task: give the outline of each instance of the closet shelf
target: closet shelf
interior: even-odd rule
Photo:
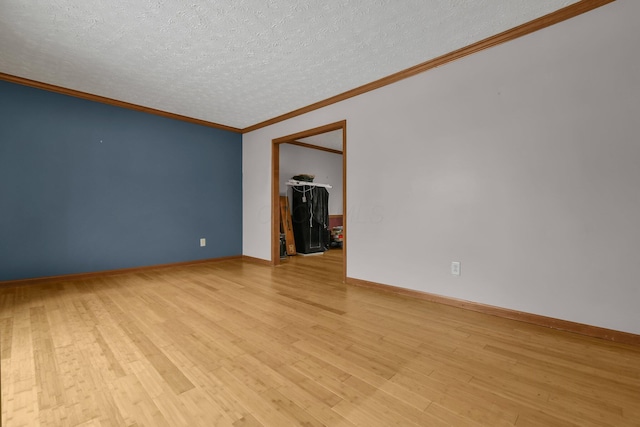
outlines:
[[[290,180],[286,182],[287,187],[288,186],[310,186],[315,187],[332,188],[332,186],[328,184],[317,183],[304,181]]]

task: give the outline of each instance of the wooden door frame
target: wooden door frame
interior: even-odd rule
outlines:
[[[337,130],[342,130],[343,145],[342,149],[343,199],[343,281],[346,280],[347,240],[347,222],[346,218],[347,206],[347,193],[346,189],[347,175],[347,148],[346,139],[347,126],[346,119],[338,122],[333,123],[278,138],[272,140],[272,187],[271,216],[272,220],[271,245],[271,251],[272,265],[276,266],[280,264],[280,220],[279,197],[280,193],[279,186],[280,162],[280,145],[286,143],[295,143],[300,139]]]

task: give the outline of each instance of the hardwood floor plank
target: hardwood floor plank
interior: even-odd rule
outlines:
[[[2,396],[3,425],[28,426],[37,425],[39,421],[38,395],[31,334],[30,325],[24,326],[24,312],[14,315],[14,329],[11,359],[2,361]]]
[[[272,403],[271,404],[293,421],[295,425],[301,425],[311,427],[322,427],[325,425],[320,421],[311,413],[291,400],[277,389],[270,388],[259,394],[263,397]]]
[[[4,318],[0,320],[0,360],[6,360],[11,358],[12,347],[13,331],[13,318]]]
[[[329,390],[317,384],[298,372],[294,368],[287,366],[282,366],[278,371],[290,381],[286,384],[278,389],[281,393],[293,402],[307,411],[318,420],[328,426],[338,425],[349,426],[353,424],[331,409],[342,400],[341,398]]]
[[[121,377],[126,374],[120,363],[107,342],[98,328],[94,327],[92,331],[97,343],[101,350],[102,355],[106,358],[110,369],[117,377]]]
[[[324,426],[334,426],[351,427],[355,425],[334,410],[333,407],[335,404],[330,407],[325,404],[319,403],[305,398],[305,394],[295,387],[293,386],[288,386],[277,390],[284,396],[303,408],[307,412],[317,420]]]
[[[169,359],[136,325],[128,323],[122,323],[120,326],[124,331],[138,347],[141,352],[177,395],[194,387],[194,386],[186,377],[177,366],[174,365]]]
[[[476,421],[472,418],[461,414],[461,411],[455,407],[444,406],[434,402],[424,411],[445,423],[444,425],[460,427],[480,427],[485,425]]]
[[[49,323],[46,316],[46,312],[44,306],[30,307],[31,329],[33,352],[33,360],[35,364],[36,384],[38,388],[38,405],[41,411],[55,407],[64,404],[64,396],[57,361],[56,361],[54,348],[50,333]]]
[[[191,425],[197,425],[232,426],[239,420],[234,419],[220,406],[203,390],[199,388],[195,388],[184,393],[180,396],[180,400],[184,406],[185,410],[182,415],[189,414],[191,419],[195,420],[195,422],[188,420]],[[166,397],[171,399],[171,396]]]
[[[330,347],[311,343],[307,341],[300,341],[295,343],[295,347],[351,375],[355,375],[373,385],[378,386],[384,383],[394,375],[384,366],[374,361],[351,354],[336,347]]]
[[[429,414],[424,412],[423,408],[419,408],[406,402],[406,394],[397,389],[392,388],[386,390],[372,386],[356,377],[353,376],[344,381],[344,384],[358,391],[362,396],[367,396],[367,400],[373,402],[376,406],[385,408],[385,411],[395,419],[403,420],[416,425],[429,425],[440,424],[438,420]]]
[[[296,425],[296,421],[281,413],[278,408],[262,397],[259,392],[246,385],[234,375],[224,368],[220,368],[214,372],[214,375],[224,383],[226,389],[238,400],[242,402],[242,405],[246,407],[250,414],[263,424],[269,426],[291,426]]]
[[[525,410],[520,413],[516,423],[516,427],[538,427],[542,426],[559,427],[580,427],[580,425],[575,423],[564,420],[546,412],[533,410]]]
[[[256,418],[249,414],[248,414],[237,420],[233,423],[233,427],[262,427],[265,426],[256,419]]]

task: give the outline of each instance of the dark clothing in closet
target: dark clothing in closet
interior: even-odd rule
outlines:
[[[297,251],[303,253],[312,253],[325,251],[329,248],[330,240],[328,205],[328,192],[326,188],[313,186],[300,185],[292,187],[293,194],[292,209],[292,218],[294,235]]]

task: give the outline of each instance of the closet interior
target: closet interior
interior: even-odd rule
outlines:
[[[281,144],[279,154],[280,208],[280,258],[284,259],[296,255],[321,255],[330,249],[342,249],[344,236],[343,229],[343,174],[342,129],[309,138],[313,142],[321,144],[317,146],[302,140]],[[333,141],[339,141],[339,146],[332,148],[327,147]]]

